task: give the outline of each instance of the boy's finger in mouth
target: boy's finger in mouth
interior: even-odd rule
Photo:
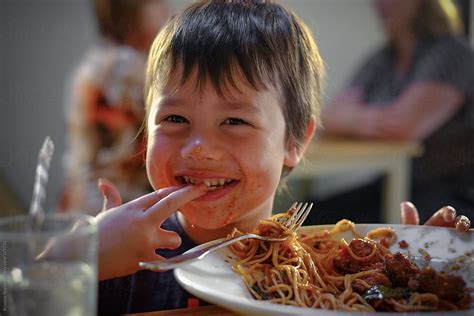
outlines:
[[[206,186],[202,184],[192,186],[186,186],[171,193],[167,196],[155,204],[148,208],[146,212],[148,217],[151,217],[155,221],[161,223],[179,208],[193,200],[194,200],[206,194],[208,190]]]

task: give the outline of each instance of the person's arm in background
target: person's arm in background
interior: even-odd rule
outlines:
[[[339,94],[323,109],[322,118],[324,129],[328,134],[384,139],[420,140],[427,137],[452,117],[459,109],[465,98],[464,93],[449,84],[438,82],[421,82],[413,84],[392,103],[381,106],[373,106],[363,103],[360,89],[356,88],[349,89]]]

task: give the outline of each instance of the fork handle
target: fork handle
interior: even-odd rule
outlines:
[[[247,234],[227,239],[229,238],[225,238],[219,239],[210,245],[177,256],[164,260],[160,260],[148,262],[140,262],[139,265],[142,269],[143,268],[156,271],[163,271],[175,268],[182,264],[187,263],[204,258],[209,253],[222,248],[239,241],[247,239],[261,239],[261,236],[254,234]]]

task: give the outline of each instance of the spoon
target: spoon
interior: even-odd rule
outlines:
[[[39,152],[34,183],[33,193],[29,211],[29,215],[32,229],[34,231],[39,229],[44,221],[45,215],[44,206],[43,206],[46,194],[46,187],[48,180],[48,176],[50,164],[54,151],[54,143],[48,135],[43,143]]]

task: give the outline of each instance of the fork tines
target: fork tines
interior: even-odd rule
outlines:
[[[289,208],[288,213],[293,212],[290,214],[290,218],[286,221],[285,225],[288,229],[292,230],[296,230],[300,228],[304,221],[307,217],[310,211],[313,206],[313,203],[308,203],[296,202]]]

